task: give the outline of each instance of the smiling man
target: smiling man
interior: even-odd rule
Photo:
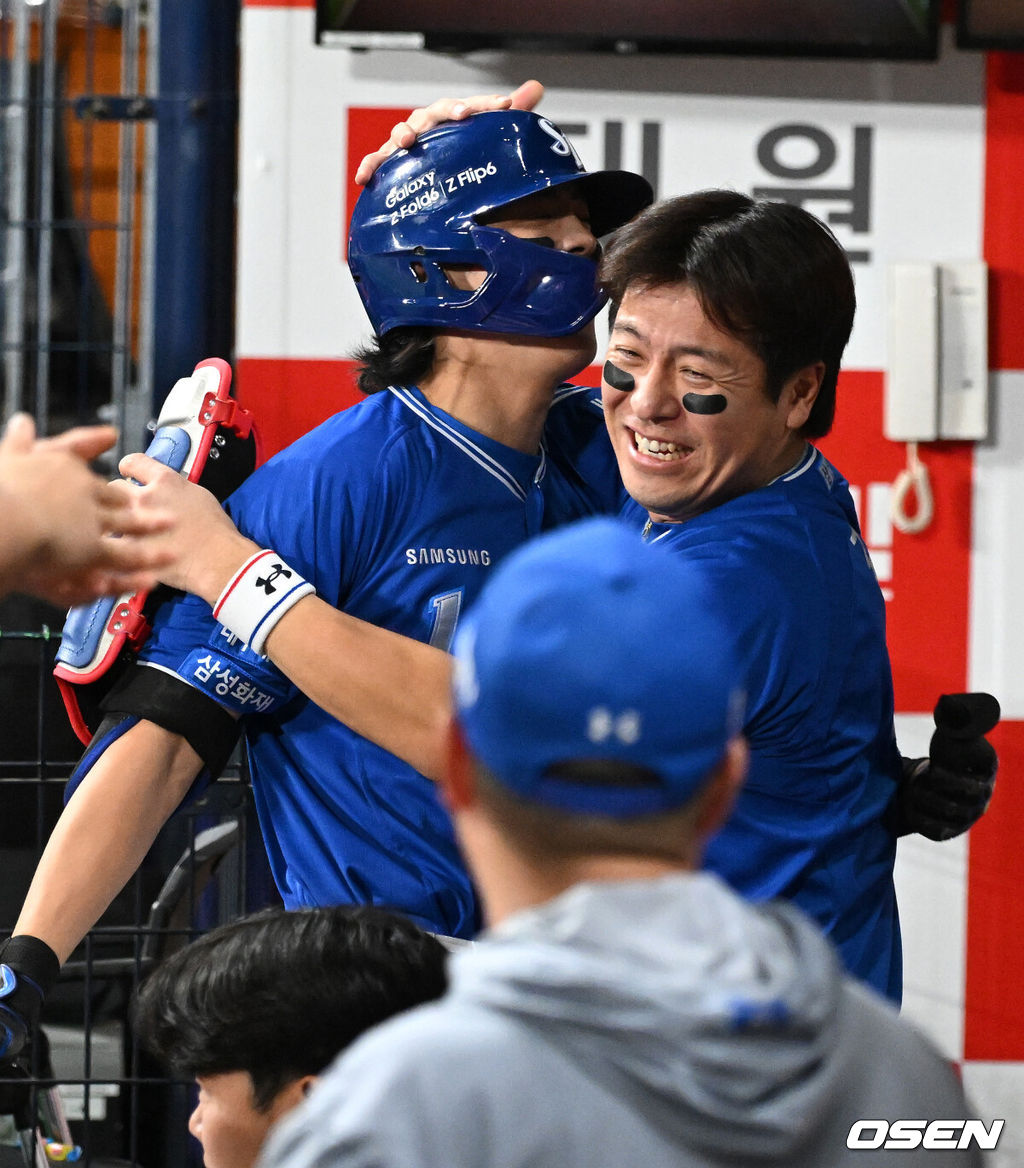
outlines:
[[[827,433],[832,423],[840,359],[852,326],[856,301],[849,262],[828,228],[801,208],[710,190],[650,207],[617,235],[602,262],[601,278],[616,307],[604,371],[603,399],[609,431],[629,501],[624,514],[647,538],[705,566],[730,616],[728,625],[745,668],[751,769],[732,816],[708,847],[707,865],[754,899],[783,896],[798,903],[825,927],[852,969],[882,992],[900,999],[901,947],[892,872],[896,839],[883,820],[902,772],[894,735],[891,671],[885,641],[885,605],[862,540],[847,482],[808,441]]]
[[[626,291],[613,328],[605,378],[610,391],[605,397],[622,477],[633,499],[648,510],[653,521],[682,522],[737,495],[760,488],[794,465],[805,447],[800,434],[821,380],[822,362],[808,366],[787,382],[785,397],[775,401],[765,390],[765,364],[746,342],[721,330],[706,315],[697,294],[687,286],[671,285],[666,288]]]
[[[835,239],[817,218],[786,204],[756,202],[731,191],[709,191],[660,204],[618,236],[603,264],[602,279],[617,305],[606,362],[604,402],[621,475],[630,495],[659,522],[682,522],[736,496],[764,486],[794,466],[806,451],[805,439],[824,436],[831,427],[840,359],[853,324],[855,297],[849,264]]]

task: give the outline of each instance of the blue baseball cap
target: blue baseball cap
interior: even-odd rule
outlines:
[[[682,806],[696,793],[743,726],[743,680],[726,624],[702,566],[660,546],[644,544],[638,533],[617,520],[592,518],[533,540],[501,563],[462,622],[454,642],[454,715],[472,752],[501,784],[520,797],[570,812],[627,818]],[[558,776],[558,764],[581,760],[614,760],[645,769],[649,773],[587,783]]]

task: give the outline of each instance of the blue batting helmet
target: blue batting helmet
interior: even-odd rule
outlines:
[[[595,316],[607,299],[596,286],[596,267],[593,259],[554,250],[477,221],[479,216],[539,191],[570,183],[588,203],[592,232],[599,237],[626,223],[654,198],[648,181],[625,170],[587,173],[570,142],[554,124],[533,112],[510,110],[476,114],[462,122],[446,123],[422,135],[410,149],[395,152],[379,168],[356,202],[351,222],[348,262],[369,318],[378,336],[400,326],[420,325],[557,337],[575,332]],[[471,264],[487,272],[481,287],[470,291],[455,289],[444,274],[445,264]]]

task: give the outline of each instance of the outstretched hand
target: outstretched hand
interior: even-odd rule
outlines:
[[[80,427],[54,438],[36,439],[34,422],[28,414],[16,414],[9,422],[0,441],[0,591],[24,591],[61,606],[88,602],[101,595],[112,595],[154,586],[154,572],[167,558],[154,538],[173,523],[172,515],[155,508],[144,515],[132,512],[116,488],[90,470],[87,463],[115,443],[118,432],[111,426]]]
[[[508,95],[497,94],[479,95],[463,98],[441,98],[424,107],[415,108],[405,119],[394,126],[387,141],[375,151],[365,156],[358,165],[354,178],[357,184],[366,185],[382,162],[397,150],[412,146],[419,135],[446,121],[459,121],[475,113],[508,109],[533,110],[544,96],[544,86],[537,80],[527,80]]]
[[[259,548],[239,532],[214,495],[198,484],[189,482],[175,471],[145,454],[137,453],[123,457],[119,464],[120,473],[136,482],[114,484],[134,514],[142,518],[149,514],[171,513],[176,521],[161,537],[165,560],[158,573],[161,582],[171,587],[195,594],[213,605],[237,569]]]

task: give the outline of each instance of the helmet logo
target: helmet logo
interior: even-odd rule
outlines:
[[[432,170],[411,178],[401,185],[390,189],[385,200],[386,209],[391,210],[398,203],[409,198],[419,192],[425,187],[432,187],[436,171]]]
[[[583,170],[583,164],[571,142],[566,138],[556,126],[544,117],[538,117],[537,122],[538,127],[553,139],[552,151],[562,157],[571,157],[579,168]]]

